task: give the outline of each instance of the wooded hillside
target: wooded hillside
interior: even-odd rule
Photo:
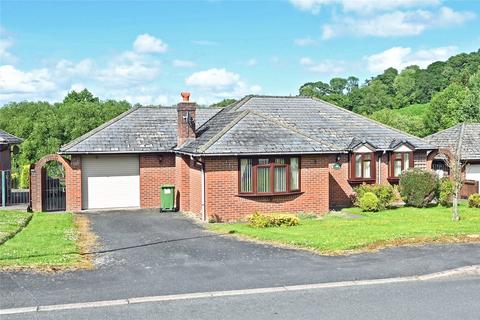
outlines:
[[[350,110],[370,117],[381,122],[419,136],[424,136],[452,126],[460,122],[480,122],[480,50],[469,54],[463,53],[451,57],[445,62],[439,61],[432,63],[425,70],[414,65],[410,66],[399,72],[394,68],[389,68],[381,74],[371,78],[360,84],[358,78],[353,76],[346,78],[333,78],[327,83],[321,81],[304,83],[299,89],[299,94],[319,98],[333,103]],[[410,112],[400,112],[405,108],[410,108]]]

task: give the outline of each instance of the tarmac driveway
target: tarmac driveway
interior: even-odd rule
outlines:
[[[201,226],[179,214],[162,214],[152,211],[140,210],[136,211],[88,213],[94,231],[100,238],[102,249],[96,256],[96,268],[92,270],[82,270],[51,274],[43,274],[24,272],[0,272],[0,309],[18,307],[115,299],[156,295],[265,287],[361,279],[371,279],[422,274],[480,263],[480,246],[468,244],[394,248],[372,253],[338,257],[322,256],[303,251],[277,248],[272,246],[238,240],[229,236],[217,235],[204,230]]]

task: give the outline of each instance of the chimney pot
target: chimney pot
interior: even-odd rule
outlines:
[[[181,96],[182,96],[184,102],[188,102],[190,97],[190,92],[181,92]]]

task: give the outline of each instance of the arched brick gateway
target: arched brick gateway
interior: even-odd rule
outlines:
[[[30,175],[31,205],[33,211],[43,211],[44,207],[43,198],[44,179],[46,174],[45,165],[49,162],[54,161],[60,163],[64,168],[65,172],[66,194],[66,210],[75,212],[81,210],[82,197],[81,192],[81,157],[73,156],[71,161],[57,154],[52,154],[44,157],[31,166]]]

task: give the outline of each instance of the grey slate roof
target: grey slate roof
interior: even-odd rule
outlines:
[[[61,147],[60,153],[65,154],[108,153],[132,153],[155,152],[170,152],[177,145],[177,112],[175,107],[140,107],[138,108],[133,108],[108,122],[65,145]],[[197,108],[197,128],[219,111],[218,109],[207,109]]]
[[[471,124],[460,124],[426,137],[425,139],[439,148],[447,148],[456,147],[461,141],[461,154],[460,158],[463,160],[480,160],[480,123],[473,123]]]
[[[202,126],[199,130],[197,139],[182,146],[177,150],[184,153],[214,155],[243,154],[278,153],[328,153],[345,152],[360,142],[365,141],[381,150],[392,150],[392,145],[398,145],[399,141],[407,143],[418,149],[430,150],[436,148],[422,139],[389,127],[344,109],[320,100],[302,96],[292,97],[248,96],[225,108]]]
[[[22,142],[24,140],[2,130],[0,130],[0,144],[18,144]]]

